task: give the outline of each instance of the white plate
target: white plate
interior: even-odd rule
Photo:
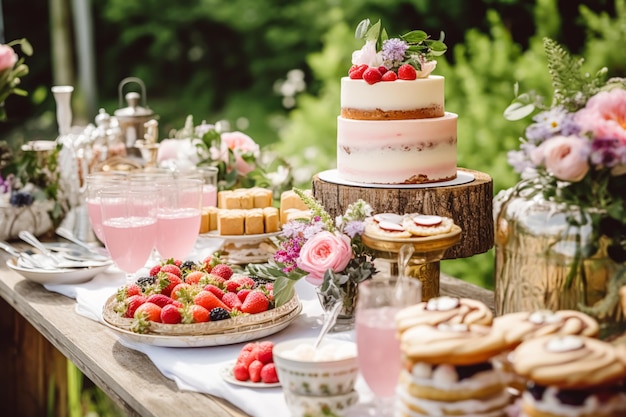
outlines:
[[[278,387],[281,385],[280,382],[272,383],[257,382],[247,381],[241,381],[236,379],[233,374],[233,368],[237,361],[230,361],[220,370],[220,374],[223,379],[230,384],[237,385],[245,387],[254,388],[269,388]]]
[[[6,262],[7,266],[21,275],[28,280],[41,284],[74,284],[83,283],[89,281],[99,273],[110,267],[111,263],[100,266],[83,268],[59,269],[50,270],[26,268],[17,265],[13,257]]]
[[[298,317],[302,309],[302,304],[298,302],[298,307],[279,321],[275,323],[244,331],[228,333],[201,335],[175,335],[141,334],[137,333],[117,327],[105,320],[104,324],[117,332],[123,337],[132,342],[144,343],[149,345],[165,347],[199,347],[218,346],[234,344],[259,339],[278,332],[287,327],[292,321]]]
[[[454,180],[433,183],[413,184],[388,184],[360,183],[346,180],[341,177],[337,169],[332,169],[317,174],[320,179],[324,181],[341,185],[368,188],[406,189],[431,188],[435,187],[454,186],[472,182],[475,178],[474,175],[466,171],[461,170],[457,170],[457,176]]]

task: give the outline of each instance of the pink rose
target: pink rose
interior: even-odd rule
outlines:
[[[236,158],[236,168],[242,175],[246,175],[254,169],[254,164],[250,164],[243,159],[242,154],[249,153],[257,157],[259,153],[259,145],[251,138],[247,135],[238,131],[233,132],[226,132],[221,134],[222,144],[233,151]]]
[[[4,71],[4,70],[9,68],[13,68],[17,61],[17,56],[12,47],[2,44],[4,45],[0,45],[0,71]]]
[[[583,133],[591,133],[593,138],[614,139],[619,139],[622,144],[626,145],[626,111],[626,90],[618,88],[608,91],[604,91],[597,94],[589,99],[585,107],[577,112],[575,116],[575,122],[580,126]]]
[[[571,182],[577,182],[582,180],[590,169],[588,160],[590,149],[590,145],[588,140],[575,136],[557,136],[545,141],[534,150],[532,156],[532,160],[537,164],[544,164],[547,170],[553,174],[559,180]]]
[[[298,266],[309,274],[306,278],[308,282],[317,286],[322,284],[325,271],[329,269],[335,272],[339,272],[345,269],[352,257],[351,241],[349,237],[340,233],[332,233],[328,231],[321,231],[315,235],[304,244],[301,249],[298,261]]]

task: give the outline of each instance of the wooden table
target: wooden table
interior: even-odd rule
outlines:
[[[3,414],[25,417],[46,415],[48,391],[54,394],[53,416],[67,416],[66,357],[70,360],[130,416],[163,417],[200,415],[221,417],[232,416],[245,416],[242,412],[225,401],[208,395],[178,390],[174,382],[164,377],[146,355],[120,345],[117,336],[103,325],[76,314],[74,300],[46,290],[41,286],[25,280],[19,275],[6,267],[7,255],[1,254],[0,259],[0,367],[3,372],[0,393],[0,403],[3,407]],[[493,309],[493,296],[492,292],[447,276],[441,276],[441,295],[456,295],[482,300]]]

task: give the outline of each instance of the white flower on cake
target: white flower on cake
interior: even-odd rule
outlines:
[[[370,67],[377,67],[383,64],[382,59],[381,53],[377,51],[376,46],[376,40],[368,40],[362,48],[362,50],[354,51],[352,55],[352,65],[366,65]]]

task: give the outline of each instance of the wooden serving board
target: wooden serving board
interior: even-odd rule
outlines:
[[[473,175],[474,179],[470,182],[456,185],[442,186],[435,185],[417,188],[404,187],[392,188],[379,188],[370,186],[346,185],[322,180],[317,174],[312,179],[312,191],[315,198],[319,200],[332,217],[344,213],[349,204],[361,199],[369,203],[376,213],[390,212],[399,214],[412,213],[428,214],[449,217],[462,229],[462,235],[459,243],[447,250],[443,259],[451,259],[468,257],[488,251],[494,245],[493,196],[493,180],[488,174],[477,171],[459,168],[459,170]]]

